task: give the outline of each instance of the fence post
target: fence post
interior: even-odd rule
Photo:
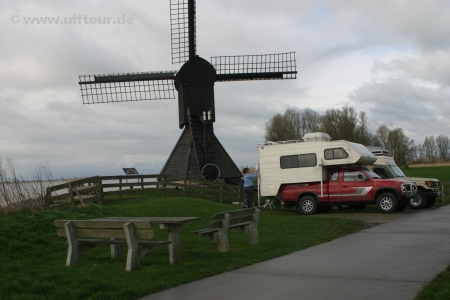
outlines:
[[[166,182],[166,175],[163,175],[163,196],[165,197],[166,196],[165,192]]]
[[[99,204],[102,205],[103,203],[103,197],[104,199],[103,190],[102,181],[99,176],[98,178],[97,176],[97,181],[98,182],[94,183],[89,182],[89,186],[93,185],[97,186],[96,195],[100,196]]]
[[[143,198],[144,196],[144,179],[142,174],[141,176],[143,177],[140,178],[141,182],[142,196]]]
[[[183,197],[186,197],[186,180],[184,180],[183,183]]]
[[[220,203],[222,203],[223,195],[223,186],[221,183],[220,188]]]
[[[119,199],[122,200],[122,177],[120,177],[119,180]]]
[[[45,208],[47,208],[47,210],[50,206],[51,198],[51,192],[49,186],[47,189],[46,187],[45,203]]]
[[[71,182],[68,182],[68,185],[69,197],[71,205],[74,205],[75,204],[74,199],[72,184]]]

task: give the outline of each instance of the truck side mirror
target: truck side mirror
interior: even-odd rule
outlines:
[[[358,180],[364,181],[368,181],[369,179],[368,177],[362,174],[358,174],[357,177]]]

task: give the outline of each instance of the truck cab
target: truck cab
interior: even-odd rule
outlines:
[[[351,167],[335,167],[329,168],[328,177],[326,181],[322,182],[314,182],[282,185],[280,191],[281,200],[288,206],[294,206],[304,214],[311,214],[317,212],[326,212],[334,205],[346,205],[361,209],[368,204],[375,204],[382,213],[391,213],[396,211],[400,211],[405,209],[410,198],[415,196],[417,189],[416,185],[406,180],[395,180],[382,178],[364,166],[355,166]]]

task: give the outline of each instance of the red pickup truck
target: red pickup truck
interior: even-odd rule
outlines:
[[[404,210],[407,206],[408,199],[415,196],[417,192],[417,188],[416,184],[408,181],[401,181],[382,178],[365,167],[337,167],[328,169],[328,181],[290,184],[281,185],[280,191],[281,201],[288,206],[295,206],[304,214],[309,215],[318,212],[325,212],[330,211],[333,205],[349,205],[355,208],[363,208],[368,204],[376,204],[379,210],[383,213],[391,213]]]

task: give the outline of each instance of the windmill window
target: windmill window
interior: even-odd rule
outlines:
[[[326,149],[324,152],[324,156],[326,160],[338,159],[342,159],[347,158],[349,157],[348,153],[342,148],[334,148],[332,149]]]
[[[280,157],[280,167],[283,169],[293,168],[312,167],[317,165],[317,158],[315,152],[310,154],[292,155],[288,156],[284,156]]]

